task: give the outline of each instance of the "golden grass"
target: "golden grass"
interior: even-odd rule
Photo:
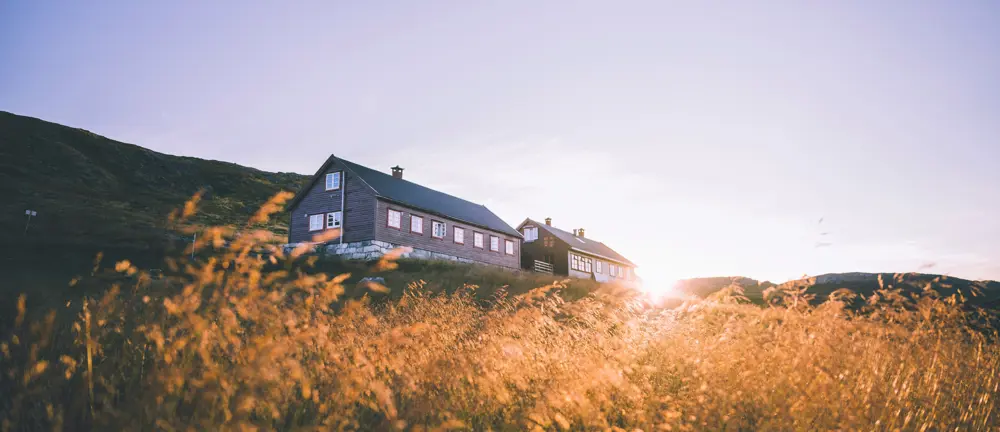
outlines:
[[[0,416],[3,430],[69,429],[130,430],[570,430],[992,430],[1000,419],[1000,348],[995,330],[955,300],[927,295],[913,300],[889,289],[861,308],[848,307],[849,299],[839,295],[817,307],[800,298],[800,291],[772,292],[771,307],[747,305],[737,288],[669,310],[648,305],[634,292],[615,286],[604,287],[579,300],[564,301],[559,282],[517,296],[500,292],[486,305],[474,299],[475,285],[447,293],[430,293],[420,281],[410,284],[396,301],[348,296],[347,276],[307,273],[293,263],[315,259],[297,250],[287,255],[269,244],[267,234],[206,229],[198,237],[196,260],[181,258],[168,261],[168,278],[156,279],[123,260],[115,268],[131,282],[113,285],[103,296],[67,305],[77,319],[60,321],[54,311],[32,323],[24,319],[24,296],[20,297],[14,331],[0,343]],[[281,207],[280,197],[253,221]],[[393,255],[374,268],[393,269]]]

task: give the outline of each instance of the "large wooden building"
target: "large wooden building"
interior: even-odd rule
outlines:
[[[404,180],[402,167],[393,167],[391,175],[331,155],[306,185],[289,204],[289,243],[311,242],[318,235],[330,230],[337,237],[323,240],[326,252],[352,259],[376,259],[396,247],[405,246],[413,249],[405,257],[437,259],[486,264],[518,269],[521,262],[521,235],[486,207]]]
[[[603,243],[586,237],[584,229],[576,229],[571,233],[552,226],[552,218],[546,218],[543,224],[528,218],[518,226],[518,231],[522,233],[524,240],[522,251],[522,268],[543,272],[580,278],[594,279],[601,282],[616,281],[630,283],[635,282],[637,278],[634,271],[637,266],[632,262]]]

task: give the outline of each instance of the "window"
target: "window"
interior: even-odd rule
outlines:
[[[464,228],[455,227],[453,228],[454,232],[454,242],[458,244],[464,244]]]
[[[609,275],[612,277],[616,277],[616,265],[614,264],[609,264]]]
[[[387,219],[387,223],[388,227],[397,229],[401,229],[401,217],[402,213],[399,211],[391,209],[388,209]]]
[[[545,236],[544,239],[544,247],[554,247],[555,240],[554,237],[550,236]]]
[[[326,176],[325,190],[327,191],[340,189],[341,185],[341,172],[335,172],[331,173],[327,173]]]
[[[625,270],[622,266],[614,264],[610,264],[609,266],[611,270],[610,275],[614,277],[622,278],[622,279],[626,278]]]
[[[423,217],[414,215],[411,214],[410,219],[410,232],[413,233],[423,234]]]
[[[505,253],[509,255],[514,255],[514,242],[509,240],[505,240]]]
[[[474,247],[479,248],[484,248],[484,236],[483,234],[478,232],[474,232]]]
[[[432,221],[432,237],[442,239],[446,236],[446,227],[445,223],[438,221]]]
[[[593,271],[593,260],[592,258],[580,256],[575,254],[571,254],[571,264],[570,262],[571,269],[583,272],[589,273]]]
[[[597,273],[599,274],[603,272],[603,262],[599,260],[595,262],[595,266],[596,272]]]
[[[336,228],[340,228],[342,223],[342,212],[338,211],[336,212],[326,213],[326,228],[329,229]]]
[[[309,215],[309,231],[315,231],[323,229],[324,218],[324,214]]]
[[[492,236],[491,234],[490,239],[490,250],[495,252],[499,252],[500,250],[499,241],[500,239],[496,236]]]
[[[538,239],[538,227],[529,226],[523,228],[524,240],[526,242],[530,242]]]

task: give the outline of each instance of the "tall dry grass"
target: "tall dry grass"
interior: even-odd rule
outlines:
[[[3,430],[301,430],[526,430],[608,429],[615,430],[992,430],[1000,419],[1000,350],[995,329],[954,298],[906,297],[888,288],[859,308],[844,294],[815,307],[799,291],[773,292],[770,307],[749,306],[735,289],[670,310],[651,306],[631,290],[607,285],[577,301],[563,301],[558,282],[517,296],[499,292],[486,304],[475,299],[475,285],[444,293],[430,293],[421,281],[411,283],[397,300],[376,302],[371,296],[348,296],[347,276],[309,273],[294,264],[315,259],[300,249],[287,254],[271,245],[268,234],[248,226],[240,231],[206,228],[193,247],[196,259],[170,259],[166,279],[156,279],[123,261],[115,267],[130,282],[112,285],[103,295],[84,299],[37,319],[26,318],[26,297],[21,295],[14,330],[0,345],[0,416]],[[279,209],[286,196],[281,195],[253,219],[257,223]],[[395,263],[387,258],[375,267],[389,271]],[[389,288],[370,283],[364,289],[380,292]]]

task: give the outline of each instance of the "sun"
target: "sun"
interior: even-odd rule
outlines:
[[[666,273],[658,272],[649,272],[649,274],[640,274],[642,281],[639,286],[640,290],[647,294],[653,300],[660,300],[670,298],[678,298],[682,297],[682,293],[678,291],[676,285],[680,279]]]

